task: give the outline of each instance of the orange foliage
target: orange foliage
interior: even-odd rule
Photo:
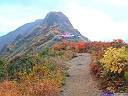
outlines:
[[[0,83],[0,96],[22,96],[21,92],[20,91],[17,87],[15,83],[16,82],[8,81],[4,81]]]
[[[79,41],[79,42],[63,42],[63,43],[60,43],[53,46],[53,48],[54,50],[66,50],[67,47],[70,47],[71,50],[75,49],[76,50],[77,48],[78,52],[80,52],[85,49],[88,43],[87,42]],[[69,49],[69,48],[68,49]]]
[[[66,46],[68,46],[64,43],[57,43],[59,44],[55,44],[52,48],[52,49],[60,51],[58,50],[66,50]]]
[[[55,81],[56,80],[45,79],[43,80],[34,80],[36,81],[32,80],[34,81],[27,80],[21,84],[21,87],[26,89],[23,90],[22,88],[22,92],[25,93],[25,96],[59,96],[60,92],[60,84]]]
[[[4,81],[0,83],[0,96],[61,96],[59,95],[60,93],[60,89],[61,85],[58,81],[49,79],[38,80],[36,79],[34,80],[27,80],[20,83],[16,83],[15,81]]]

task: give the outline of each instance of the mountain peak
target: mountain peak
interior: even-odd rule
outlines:
[[[61,26],[62,25],[66,27],[69,26],[67,27],[73,28],[73,27],[68,18],[67,19],[67,15],[66,17],[62,12],[49,12],[44,19],[44,24],[46,24],[48,26],[53,26],[57,25]]]
[[[88,38],[86,38],[80,34],[80,32],[73,27],[69,20],[67,16],[66,16],[61,12],[49,12],[44,19],[39,19],[34,22],[29,23],[25,24],[17,29],[4,36],[0,38],[0,55],[3,55],[8,56],[9,53],[11,57],[12,56],[16,56],[15,55],[20,53],[24,53],[24,51],[29,51],[34,48],[35,51],[40,51],[42,47],[44,47],[46,45],[50,46],[54,45],[54,44],[59,42],[63,42],[63,40],[72,41],[76,40],[81,41],[88,41]]]

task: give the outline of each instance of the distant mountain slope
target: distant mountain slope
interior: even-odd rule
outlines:
[[[15,40],[18,36],[26,36],[30,34],[32,32],[33,28],[41,24],[42,22],[43,24],[43,20],[37,20],[34,22],[25,24],[17,29],[11,32],[4,36],[0,37],[0,50],[4,45],[9,44]]]
[[[74,28],[67,17],[61,12],[51,12],[46,15],[46,17],[42,20],[37,20],[34,22],[26,24],[20,27],[14,31],[13,31],[6,35],[0,38],[0,47],[1,51],[0,53],[1,55],[10,56],[14,56],[20,53],[21,54],[34,49],[38,51],[38,50],[42,49],[42,47],[46,45],[51,46],[56,43],[59,42],[66,40],[77,41],[89,41],[88,38],[85,37],[81,35],[79,31],[75,29]]]

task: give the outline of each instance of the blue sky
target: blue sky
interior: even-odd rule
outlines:
[[[128,0],[0,0],[0,36],[7,34],[9,32],[14,30],[20,26],[26,23],[34,21],[37,19],[43,19],[48,12],[53,11],[62,11],[70,20],[74,27],[78,29],[81,33],[89,38],[89,39],[94,40],[110,40],[114,39],[119,38],[126,40],[128,35]]]

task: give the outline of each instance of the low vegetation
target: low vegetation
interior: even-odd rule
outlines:
[[[128,48],[126,43],[121,40],[116,40],[113,42],[108,42],[108,45],[110,46],[105,47],[103,42],[101,45],[100,47],[99,45],[99,49],[101,47],[102,50],[99,51],[93,50],[94,51],[92,55],[92,59],[91,68],[92,73],[95,78],[99,83],[99,88],[105,92],[110,92],[117,93],[122,92],[120,93],[128,92],[128,61]],[[98,48],[97,50],[99,50]]]
[[[128,92],[128,46],[123,40],[117,39],[119,40],[115,40],[112,42],[95,42],[97,41],[91,42],[65,42],[56,44],[51,48],[45,47],[41,52],[37,53],[32,53],[32,52],[28,54],[16,56],[15,58],[10,58],[9,60],[3,59],[0,60],[0,81],[1,79],[0,86],[0,96],[60,96],[61,88],[63,84],[64,86],[65,77],[68,76],[67,70],[68,68],[64,63],[64,62],[73,58],[77,56],[76,53],[90,53],[92,56],[92,61],[90,65],[91,71],[91,73],[95,80],[98,81],[99,87],[99,89],[105,92]]]
[[[23,55],[16,56],[15,58],[9,58],[11,59],[5,62],[6,58],[5,60],[0,60],[0,96],[60,96],[61,88],[62,85],[64,84],[65,78],[67,74],[67,68],[64,64],[64,61],[73,58],[75,54],[70,50],[66,50],[56,51],[52,49],[51,49],[46,46],[41,52],[37,53],[31,53]]]

